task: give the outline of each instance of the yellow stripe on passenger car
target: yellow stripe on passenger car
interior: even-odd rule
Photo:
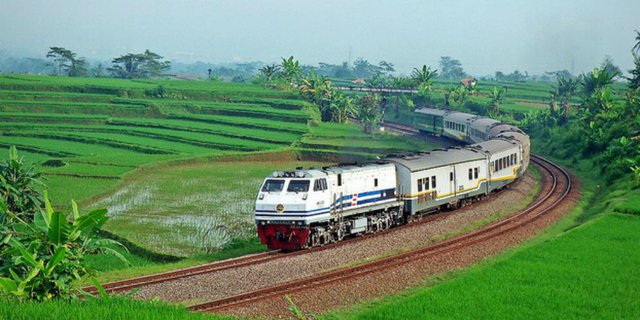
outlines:
[[[457,193],[462,193],[479,188],[479,187],[482,182],[487,180],[486,177],[478,180],[477,184],[473,187],[463,189],[463,190],[451,192],[446,194],[438,195],[437,193],[436,199],[440,199],[451,195]],[[512,168],[513,174],[509,176],[502,177],[493,179],[489,179],[489,182],[501,181],[506,180],[513,179],[517,177],[517,172],[522,165],[517,165]],[[422,195],[431,193],[436,190],[428,190],[430,191],[425,191],[418,193],[406,195],[403,195],[404,198],[414,198]]]

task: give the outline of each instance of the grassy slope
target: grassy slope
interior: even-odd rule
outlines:
[[[637,231],[640,226],[640,217],[614,214],[602,216],[561,236],[552,238],[540,244],[512,254],[506,254],[497,259],[470,268],[458,277],[431,288],[417,288],[403,295],[392,297],[371,305],[368,309],[326,317],[329,318],[388,319],[440,319],[461,318],[476,319],[533,318],[538,319],[561,318],[637,318],[640,313],[640,306],[637,302],[640,295],[640,274],[634,271],[640,262],[640,255],[628,255],[636,250],[640,235]]]
[[[438,318],[639,318],[640,308],[636,301],[640,298],[640,280],[634,271],[640,261],[637,246],[640,235],[636,232],[640,226],[640,209],[636,206],[640,201],[640,189],[629,179],[620,179],[609,185],[602,181],[603,177],[588,159],[575,162],[562,159],[557,159],[550,155],[551,159],[571,169],[580,179],[582,197],[576,209],[546,231],[528,242],[482,264],[427,280],[425,285],[379,300],[365,303],[326,315],[328,319],[362,318],[377,319]],[[551,150],[552,142],[533,139],[533,150]],[[637,215],[620,215],[620,213],[632,213]]]

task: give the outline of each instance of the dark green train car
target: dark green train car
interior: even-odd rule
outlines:
[[[443,124],[443,117],[452,111],[427,108],[421,108],[414,111],[413,126],[421,132],[437,136],[442,136],[444,128]]]

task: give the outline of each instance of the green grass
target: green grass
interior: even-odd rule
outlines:
[[[12,301],[0,301],[0,320],[7,320],[59,319],[72,320],[109,319],[115,320],[142,319],[180,319],[199,320],[232,319],[223,316],[189,312],[185,308],[171,305],[158,301],[150,302],[138,301],[122,298],[114,298],[107,300],[87,300],[70,302],[54,301],[38,303],[34,302],[19,303]]]
[[[363,310],[335,314],[326,318],[363,319],[495,319],[516,318],[539,319],[562,318],[589,318],[608,319],[637,318],[640,314],[640,274],[635,271],[640,260],[636,245],[640,240],[640,217],[612,214],[604,216],[543,243],[471,268],[459,276],[431,288],[421,287],[404,294],[373,303]]]

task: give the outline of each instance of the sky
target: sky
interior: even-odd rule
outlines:
[[[640,30],[640,0],[579,1],[557,0],[520,1],[516,0],[466,1],[347,1],[231,0],[227,1],[181,0],[111,0],[105,1],[83,0],[0,0],[0,51],[19,56],[44,57],[50,46],[62,46],[92,60],[108,60],[126,53],[143,51],[149,49],[174,61],[219,63],[256,61],[277,62],[281,57],[293,55],[305,64],[338,63],[362,57],[374,63],[384,60],[394,63],[399,72],[407,73],[414,68],[424,64],[436,67],[441,56],[450,56],[461,61],[466,72],[475,75],[488,75],[497,71],[510,72],[516,69],[534,74],[563,69],[576,73],[588,71],[599,65],[607,54],[625,71],[633,66],[630,50],[634,43],[635,30]]]

